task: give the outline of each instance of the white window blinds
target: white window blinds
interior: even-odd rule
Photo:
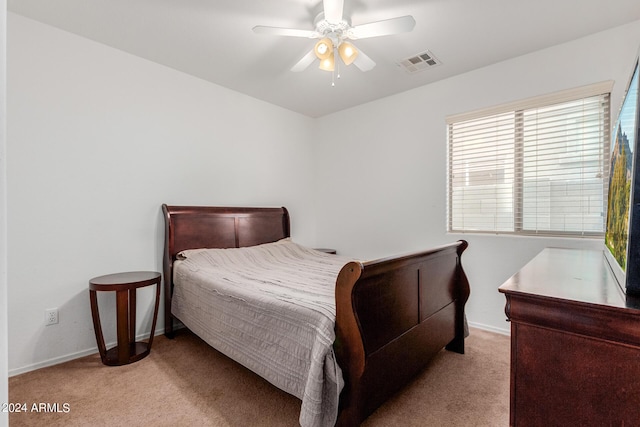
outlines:
[[[609,137],[609,96],[611,82],[600,84],[470,114],[448,117],[448,230],[454,232],[477,232],[564,235],[602,235],[604,228]]]

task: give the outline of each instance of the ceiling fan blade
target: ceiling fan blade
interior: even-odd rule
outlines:
[[[362,52],[362,50],[358,49],[359,52],[353,63],[359,69],[364,72],[369,71],[375,67],[376,63],[372,59]]]
[[[354,39],[358,39],[395,34],[412,31],[416,23],[414,18],[410,15],[394,18],[393,18],[356,26],[349,30],[348,37]]]
[[[291,68],[291,71],[296,72],[300,72],[304,70],[312,63],[313,63],[316,58],[316,56],[314,50],[311,50],[297,63]]]
[[[316,31],[308,30],[292,29],[275,27],[265,26],[253,26],[253,32],[257,34],[262,34],[284,36],[288,36],[310,38],[318,38],[318,34]]]
[[[344,0],[323,0],[324,14],[324,19],[330,23],[336,24],[342,22],[343,16]]]

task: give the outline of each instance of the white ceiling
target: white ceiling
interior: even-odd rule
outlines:
[[[359,40],[353,43],[378,64],[373,70],[365,73],[352,66],[341,68],[341,78],[331,87],[331,73],[319,70],[315,64],[300,73],[290,72],[290,68],[313,47],[315,40],[253,34],[252,27],[260,25],[314,30],[313,21],[322,6],[322,0],[8,0],[8,10],[254,97],[312,117],[318,117],[524,54],[568,41],[640,19],[640,0],[345,0],[345,16],[350,17],[354,26],[374,21],[412,14],[417,23],[411,33]],[[426,50],[431,51],[443,64],[412,74],[405,73],[395,62]]]

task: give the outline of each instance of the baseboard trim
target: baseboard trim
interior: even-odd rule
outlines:
[[[470,327],[471,327],[491,332],[497,333],[503,335],[510,336],[510,328],[504,328],[506,329],[501,328],[497,328],[494,326],[473,322],[468,322]]]
[[[91,348],[61,356],[18,368],[12,369],[8,371],[8,376],[11,377],[39,369],[44,368],[94,354],[98,353],[97,346]],[[509,336],[510,334],[510,329],[504,329],[480,323],[472,322],[468,322],[470,327]],[[149,333],[136,336],[136,341],[144,340],[149,338]],[[156,331],[155,336],[162,335],[164,334],[164,328]],[[174,330],[182,329],[184,326],[181,324],[177,324],[174,328]],[[106,344],[106,348],[110,348],[116,345],[116,342]]]
[[[72,353],[25,366],[8,370],[8,376],[11,377],[46,367],[52,366],[72,360],[98,353],[98,348],[96,346],[91,348]],[[150,334],[148,332],[145,334],[136,335],[136,341],[141,341],[149,338]],[[164,333],[164,328],[156,331],[154,336],[163,335]],[[106,343],[106,348],[110,348],[116,345],[116,342]]]

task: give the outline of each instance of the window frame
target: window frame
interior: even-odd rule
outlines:
[[[608,177],[609,171],[607,167],[610,153],[611,119],[611,92],[613,88],[614,81],[605,81],[598,83],[504,104],[460,114],[446,116],[447,136],[447,208],[446,217],[448,233],[465,234],[519,235],[530,236],[561,237],[575,237],[598,238],[604,236],[604,227],[601,231],[541,230],[524,228],[524,177],[522,173],[524,166],[524,153],[523,135],[515,130],[513,136],[514,158],[513,164],[514,174],[512,207],[513,211],[513,229],[509,231],[501,230],[497,226],[490,230],[454,228],[453,207],[453,164],[451,128],[453,124],[480,119],[507,113],[514,113],[514,122],[516,128],[522,124],[524,110],[548,107],[556,104],[565,103],[598,96],[604,96],[606,102],[604,122],[603,139],[601,150],[603,161],[602,175],[603,207],[603,228],[606,215],[608,183]]]

